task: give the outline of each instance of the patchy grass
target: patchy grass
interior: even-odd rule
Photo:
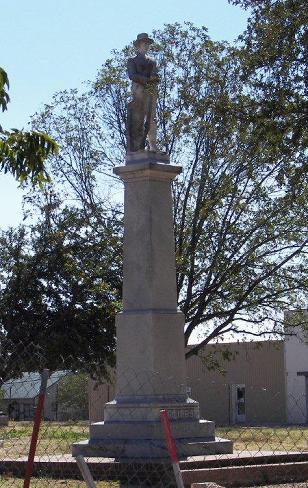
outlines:
[[[246,451],[308,451],[308,427],[240,427],[217,427],[216,434],[220,437],[233,440],[234,444],[234,450],[239,452]],[[55,455],[70,454],[71,450],[71,444],[88,438],[89,433],[88,422],[42,422],[39,437],[36,454],[39,455]],[[7,458],[17,458],[27,456],[32,432],[33,422],[10,422],[8,427],[0,428],[0,437],[4,442],[3,446],[0,450],[0,459]]]
[[[82,481],[74,480],[59,480],[44,478],[32,478],[30,483],[31,488],[86,488],[86,483]],[[0,476],[0,482],[1,488],[23,488],[23,480],[15,478],[4,478]],[[116,482],[105,482],[101,481],[96,483],[97,488],[119,488],[120,484]]]
[[[54,455],[69,454],[71,451],[71,444],[79,441],[88,437],[88,422],[79,421],[81,422],[42,422],[39,434],[36,455]],[[10,422],[8,426],[0,429],[0,438],[4,440],[3,448],[0,448],[0,458],[15,458],[27,456],[32,432],[33,422]]]
[[[78,436],[88,433],[88,422],[81,421],[79,422],[42,422],[39,435],[40,439],[49,438],[62,439],[74,442]],[[2,439],[23,438],[31,437],[33,426],[33,422],[10,422],[8,426],[3,428],[0,430]]]
[[[297,427],[240,427],[220,427],[216,429],[216,435],[234,441],[234,450],[239,452],[246,451],[289,451],[308,451],[308,427],[303,426]]]

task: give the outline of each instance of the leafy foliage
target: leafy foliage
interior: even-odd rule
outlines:
[[[0,168],[5,174],[9,172],[18,180],[22,183],[28,179],[35,183],[49,182],[49,178],[45,170],[44,163],[46,157],[57,152],[57,147],[54,142],[47,134],[34,131],[32,132],[23,132],[16,129],[10,132],[3,130],[0,134]]]
[[[101,118],[100,107],[95,99],[87,94],[79,94],[77,90],[73,89],[55,94],[51,104],[47,105],[42,113],[34,116],[33,124],[36,130],[44,130],[57,140],[61,148],[60,152],[52,159],[52,163],[48,169],[55,183],[54,190],[61,194],[61,200],[66,199],[69,194],[86,208],[91,209],[96,202],[108,202],[102,193],[107,178],[110,186],[110,171],[114,165],[113,153],[116,153],[116,145],[113,140],[109,140],[108,133]]]
[[[99,376],[104,374],[107,365],[113,366],[115,341],[114,316],[119,307],[121,279],[118,247],[121,241],[115,221],[107,218],[104,223],[90,222],[79,209],[69,208],[57,213],[57,203],[53,201],[53,213],[47,207],[40,222],[32,227],[29,234],[24,227],[3,233],[0,242],[2,261],[0,304],[0,322],[5,335],[5,342],[10,343],[15,355],[21,336],[23,340],[22,348],[29,344],[34,344],[40,347],[43,354],[38,364],[28,363],[34,368],[38,365],[52,370],[61,369],[82,369],[93,375]]]
[[[24,132],[16,129],[9,131],[4,130],[0,125],[0,169],[6,173],[10,172],[14,177],[22,183],[29,179],[34,184],[38,183],[41,184],[50,180],[49,179],[44,167],[44,162],[47,157],[58,152],[58,147],[55,141],[45,133],[36,131],[30,132]],[[0,67],[0,106],[3,111],[7,110],[7,105],[9,101],[9,97],[6,91],[9,87],[9,81],[6,72]]]
[[[57,402],[63,413],[66,414],[68,419],[88,419],[88,384],[89,378],[87,374],[83,373],[77,373],[79,374],[69,375],[65,377],[59,382],[57,394]]]
[[[242,62],[241,71],[242,78],[246,81],[256,110],[255,116],[263,126],[263,132],[272,132],[275,138],[274,142],[279,145],[280,150],[288,152],[294,147],[307,147],[307,94],[308,72],[307,66],[308,44],[308,33],[307,29],[308,19],[306,4],[305,0],[262,0],[257,2],[249,0],[230,0],[230,3],[239,4],[245,8],[252,9],[246,31],[238,38],[241,43],[240,52]],[[305,177],[307,170],[307,165],[305,171],[300,173],[299,177]]]
[[[7,108],[7,104],[8,104],[10,99],[8,94],[6,90],[9,88],[9,82],[7,74],[0,66],[0,106],[3,113]]]

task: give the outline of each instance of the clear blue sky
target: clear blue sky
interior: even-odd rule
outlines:
[[[157,0],[148,2],[139,0],[0,0],[0,26],[2,50],[0,64],[8,73],[10,81],[10,92],[11,102],[7,113],[0,115],[0,124],[7,128],[26,128],[30,117],[52,98],[53,93],[66,88],[81,87],[83,81],[94,79],[97,70],[113,48],[121,48],[132,41],[138,32],[148,32],[161,27],[166,23],[190,21],[199,26],[204,25],[208,27],[210,36],[214,39],[231,41],[244,30],[246,23],[246,14],[238,7],[229,5],[227,0]],[[0,229],[20,222],[22,217],[21,206],[22,192],[12,177],[0,174]]]

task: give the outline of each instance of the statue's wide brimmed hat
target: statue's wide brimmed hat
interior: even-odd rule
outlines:
[[[149,38],[148,34],[146,33],[142,33],[138,34],[136,39],[133,43],[136,48],[140,43],[141,42],[147,42],[148,44],[152,44],[154,42],[153,39]]]

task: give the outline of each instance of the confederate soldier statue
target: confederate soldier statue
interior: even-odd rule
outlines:
[[[132,100],[128,105],[127,136],[128,148],[128,152],[144,151],[147,139],[150,151],[157,151],[156,138],[157,127],[156,122],[156,112],[157,90],[159,79],[156,63],[146,56],[150,46],[154,41],[145,33],[140,33],[134,43],[137,53],[135,57],[128,60],[127,67],[130,80],[132,80]]]

